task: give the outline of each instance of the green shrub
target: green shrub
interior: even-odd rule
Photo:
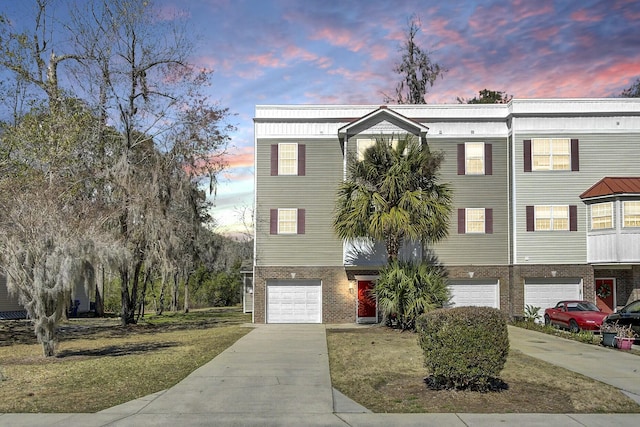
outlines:
[[[416,318],[423,313],[442,307],[449,301],[450,297],[444,270],[439,265],[431,263],[415,263],[404,261],[397,261],[389,264],[380,272],[380,276],[373,290],[373,294],[377,297],[378,304],[387,324],[391,318],[396,318],[396,326],[404,330],[414,330]]]
[[[508,330],[506,316],[497,309],[485,307],[460,307],[448,309],[442,309],[423,314],[417,321],[418,340],[424,354],[426,367],[430,375],[425,380],[430,387],[440,389],[468,389],[480,391],[486,391],[500,388],[504,385],[499,379],[499,375],[505,365],[509,350]]]
[[[534,322],[538,321],[542,319],[542,315],[540,313],[541,307],[536,307],[532,305],[527,305],[525,306],[524,315],[524,319],[529,322]]]

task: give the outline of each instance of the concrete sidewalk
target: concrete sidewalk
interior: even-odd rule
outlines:
[[[171,389],[141,398],[95,414],[0,414],[0,426],[298,426],[493,426],[497,424],[526,426],[639,426],[640,415],[632,414],[374,414],[332,389],[330,379],[325,325],[260,325],[210,362],[195,371]],[[510,327],[511,347],[533,356],[599,379],[622,389],[630,395],[638,395],[640,358],[621,352],[569,341],[535,332]]]

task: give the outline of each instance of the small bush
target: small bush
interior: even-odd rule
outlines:
[[[416,319],[421,314],[444,306],[450,300],[450,294],[447,286],[446,273],[442,267],[435,263],[415,263],[407,261],[398,261],[390,263],[383,269],[372,293],[377,297],[378,306],[384,317],[387,324],[391,324],[390,319],[395,318],[397,322],[396,327],[406,330],[414,330]]]
[[[541,307],[536,307],[532,305],[527,305],[525,306],[524,315],[524,319],[529,322],[537,322],[542,319],[542,315],[540,313]]]
[[[417,322],[418,340],[424,354],[426,367],[430,375],[425,380],[431,388],[444,389],[466,389],[485,391],[503,388],[504,384],[499,379],[499,375],[505,365],[509,350],[508,330],[506,316],[497,309],[485,307],[461,307],[431,311],[419,317]]]

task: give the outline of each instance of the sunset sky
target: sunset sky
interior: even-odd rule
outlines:
[[[427,96],[427,103],[456,103],[456,97],[472,98],[483,88],[504,91],[517,98],[546,97],[614,97],[640,77],[640,0],[584,0],[448,1],[358,0],[156,0],[166,17],[179,15],[189,20],[189,28],[202,40],[193,62],[215,70],[211,99],[230,109],[236,115],[232,120],[237,127],[228,159],[230,166],[222,178],[214,211],[221,231],[237,230],[237,209],[253,203],[253,118],[256,104],[383,104],[383,93],[393,94],[398,77],[391,69],[401,56],[398,51],[410,16],[415,13],[423,24],[417,39],[419,45],[432,52],[431,58],[449,70],[442,79],[438,80]],[[7,5],[14,0],[0,0],[0,5]]]

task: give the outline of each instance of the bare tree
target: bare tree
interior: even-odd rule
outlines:
[[[235,207],[234,210],[236,217],[243,227],[242,234],[243,238],[247,240],[252,240],[253,236],[255,211],[253,206],[245,205]]]
[[[421,22],[415,14],[410,17],[406,34],[406,39],[403,44],[399,49],[402,54],[401,62],[394,67],[393,71],[402,77],[396,88],[395,97],[384,95],[384,103],[395,102],[399,104],[426,104],[426,95],[430,87],[433,86],[438,77],[443,77],[446,69],[431,59],[431,52],[425,51],[420,48],[416,41],[416,36],[422,27]]]
[[[190,200],[184,196],[198,181],[198,177],[204,175],[209,178],[209,189],[214,190],[217,174],[225,165],[221,155],[228,141],[228,132],[234,128],[227,123],[228,110],[210,102],[202,91],[211,84],[211,71],[198,69],[187,61],[192,45],[180,20],[159,19],[150,1],[132,0],[104,1],[88,5],[89,11],[75,12],[73,29],[77,46],[91,60],[80,63],[76,70],[101,115],[106,118],[117,135],[104,168],[104,178],[108,192],[105,197],[111,209],[110,229],[114,238],[125,248],[129,258],[118,267],[121,285],[122,308],[121,317],[124,324],[135,322],[134,313],[139,295],[140,282],[145,266],[158,269],[164,283],[181,275],[178,265],[183,265],[184,231],[176,225],[175,214],[169,206]],[[204,220],[196,214],[189,217],[191,226]]]
[[[228,110],[211,102],[203,92],[211,82],[211,71],[196,68],[187,61],[193,45],[179,22],[160,19],[151,2],[144,0],[106,0],[88,3],[78,2],[71,13],[72,19],[62,27],[63,37],[54,40],[48,22],[49,0],[38,0],[34,29],[26,34],[13,31],[8,18],[0,17],[0,66],[42,94],[40,98],[46,101],[46,112],[59,129],[46,135],[30,127],[31,136],[23,141],[38,141],[33,147],[3,136],[1,170],[33,170],[46,177],[48,196],[60,196],[49,201],[48,209],[59,213],[52,217],[66,222],[58,229],[84,231],[76,237],[77,246],[93,252],[91,257],[74,253],[74,257],[98,260],[106,270],[117,270],[121,285],[123,324],[134,323],[140,285],[156,271],[168,278],[184,264],[185,252],[194,251],[185,241],[194,240],[192,230],[206,219],[200,205],[191,201],[203,175],[209,177],[209,189],[215,188],[216,174],[226,166],[221,157],[229,138]],[[76,122],[65,117],[69,98],[92,113],[91,121],[78,126],[80,133],[69,142],[65,137],[74,135]],[[43,238],[53,245],[52,253],[73,246],[57,237],[48,238],[43,227]],[[71,220],[79,208],[86,210],[90,223],[77,228]],[[2,217],[2,231],[9,243],[16,216]],[[66,292],[75,280],[63,273],[59,288]],[[40,194],[26,191],[32,206],[38,206]],[[49,275],[62,270],[44,261]],[[16,184],[20,174],[8,174],[15,178],[5,188]],[[24,156],[25,148],[33,148],[30,159]],[[72,125],[69,130],[59,126],[66,121]],[[12,162],[16,155],[22,156],[23,162]],[[88,277],[81,268],[71,270]],[[85,244],[82,237],[88,237],[93,244]],[[50,151],[61,155],[45,157]],[[60,81],[70,84],[65,91]],[[56,255],[56,260],[64,260],[63,255]],[[49,152],[37,151],[48,146]]]
[[[88,201],[87,174],[82,162],[77,162],[79,153],[90,150],[92,116],[73,99],[58,103],[55,109],[43,106],[20,118],[19,123],[6,129],[2,139],[3,145],[14,147],[5,159],[4,164],[9,173],[0,176],[0,263],[7,276],[8,289],[16,295],[34,323],[36,336],[42,344],[44,356],[52,356],[55,350],[56,328],[74,291],[94,284],[94,262],[96,258],[96,239],[99,235],[95,229],[95,224],[100,222]]]

